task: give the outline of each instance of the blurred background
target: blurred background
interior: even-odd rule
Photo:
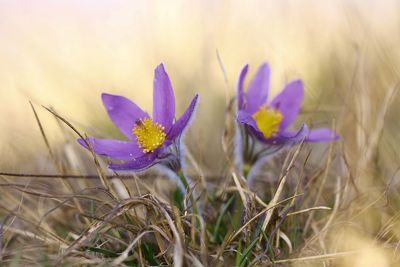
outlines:
[[[27,156],[29,163],[35,165],[36,155],[46,152],[28,100],[37,105],[51,106],[80,129],[91,135],[119,135],[108,119],[100,99],[101,92],[120,94],[131,99],[147,110],[151,111],[153,69],[160,61],[164,63],[171,78],[178,103],[177,114],[181,114],[195,92],[201,93],[201,104],[190,132],[199,142],[189,145],[200,157],[199,161],[210,170],[222,163],[215,159],[220,156],[225,102],[235,94],[234,88],[239,70],[244,64],[250,63],[250,76],[263,61],[269,61],[272,71],[272,95],[280,90],[287,81],[299,78],[303,80],[307,90],[304,110],[327,111],[318,123],[327,126],[337,114],[337,103],[341,107],[360,63],[364,67],[362,79],[373,82],[371,93],[380,96],[394,82],[393,73],[398,63],[399,1],[369,1],[242,1],[142,1],[0,1],[0,114],[1,156],[7,155],[7,167],[20,169],[21,154]],[[57,125],[51,116],[40,110],[39,114],[49,137],[54,144],[61,140]],[[216,55],[217,49],[225,68],[228,81],[227,87]],[[382,68],[392,70],[383,73]]]
[[[355,73],[362,72],[362,79],[373,88],[367,94],[375,94],[379,99],[394,82],[399,59],[399,1],[393,1],[203,1],[2,1],[0,3],[0,141],[0,154],[10,159],[0,165],[12,169],[21,169],[21,154],[27,156],[28,165],[33,163],[46,151],[28,101],[37,106],[51,106],[81,130],[91,135],[121,137],[108,118],[101,102],[100,93],[107,92],[124,95],[150,112],[152,108],[152,87],[153,71],[156,65],[163,61],[171,78],[177,99],[177,114],[181,114],[195,92],[201,93],[201,104],[189,134],[188,145],[195,151],[203,165],[212,172],[215,167],[220,165],[221,141],[226,100],[234,95],[237,76],[243,64],[250,63],[250,77],[263,61],[269,61],[272,71],[272,94],[276,94],[289,80],[301,78],[307,89],[303,111],[313,111],[311,122],[329,126],[333,118],[339,116],[338,109],[343,107],[344,99],[349,96]],[[47,134],[55,146],[63,138],[51,115],[39,108],[38,112]],[[225,68],[228,81],[227,87],[216,56],[217,49]],[[372,116],[375,107],[371,106]],[[200,140],[194,143],[189,140]]]
[[[371,187],[376,189],[377,199],[381,200],[381,191],[392,191],[397,197],[397,178],[400,123],[398,117],[400,99],[397,93],[400,67],[400,2],[395,0],[283,1],[106,1],[102,0],[72,1],[12,1],[0,0],[0,166],[2,171],[53,173],[53,168],[48,162],[48,154],[29,103],[34,103],[53,150],[62,149],[68,139],[52,115],[39,106],[43,105],[53,108],[83,132],[96,137],[122,137],[109,120],[101,102],[100,93],[107,92],[126,96],[148,111],[152,111],[152,87],[153,71],[156,65],[163,61],[172,81],[177,101],[177,115],[182,113],[195,93],[201,93],[201,103],[185,141],[204,173],[213,175],[222,171],[225,162],[221,142],[225,122],[224,113],[227,101],[234,96],[237,76],[242,66],[249,62],[251,77],[262,62],[269,61],[271,68],[271,95],[275,94],[290,80],[301,78],[306,86],[305,104],[302,109],[301,120],[315,126],[328,127],[334,123],[342,138],[340,148],[354,178],[365,177],[360,183],[368,194]],[[374,210],[361,218],[379,218],[366,229],[382,229],[386,217]],[[362,248],[371,241],[367,237],[355,232],[352,248]],[[376,266],[386,266],[386,252],[376,248],[373,260],[377,260]],[[361,266],[369,253],[368,249],[363,257],[349,260],[350,267],[359,259]],[[226,71],[227,83],[217,57],[217,50]],[[71,144],[78,153],[88,153],[75,144]],[[374,194],[370,194],[371,202],[376,204]],[[388,216],[395,214],[397,209],[391,209]],[[400,235],[396,226],[392,235]]]

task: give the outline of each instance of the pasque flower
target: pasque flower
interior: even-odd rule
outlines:
[[[304,139],[307,142],[322,142],[335,140],[340,137],[329,128],[320,128],[309,130],[305,123],[296,131],[288,130],[289,126],[294,122],[299,112],[304,96],[304,91],[302,82],[298,79],[287,84],[284,88],[276,97],[268,101],[270,77],[270,69],[267,63],[263,63],[259,68],[249,85],[247,92],[244,91],[244,81],[248,71],[248,65],[244,66],[240,73],[237,86],[237,91],[238,108],[237,121],[245,126],[259,141],[269,144],[278,144],[282,145],[298,143]]]
[[[106,156],[114,160],[122,160],[122,163],[113,163],[109,165],[109,169],[120,170],[141,170],[149,167],[159,160],[169,157],[171,154],[168,148],[172,145],[175,144],[187,126],[192,116],[198,101],[198,95],[195,96],[186,110],[180,118],[175,121],[175,98],[169,77],[164,68],[163,64],[156,66],[153,87],[153,112],[152,117],[133,102],[122,96],[103,93],[101,97],[109,116],[115,125],[130,141],[115,140],[113,139],[102,139],[90,137],[85,140],[90,143],[95,154]],[[86,148],[89,148],[84,140],[78,139],[79,143]]]

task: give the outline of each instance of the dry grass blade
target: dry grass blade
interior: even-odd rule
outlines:
[[[252,191],[247,188],[243,188],[242,186],[241,190],[242,192],[247,194],[248,196],[252,197],[256,200],[258,204],[264,207],[268,207],[268,203],[267,205],[259,196],[255,195],[253,191]],[[238,192],[239,189],[235,186],[231,186],[222,189],[216,192],[216,195],[220,196],[221,195],[226,194],[224,193]],[[299,195],[301,195],[300,193]]]
[[[42,136],[48,151],[51,159],[52,159],[54,164],[58,169],[60,173],[64,173],[65,172],[65,168],[62,162],[58,162],[51,148],[50,144],[46,135],[44,131],[44,129],[37,113],[31,101],[29,101],[31,107]],[[68,192],[73,193],[73,188],[71,184],[67,181],[62,180],[59,182],[61,182]],[[74,199],[72,200],[79,211],[80,213],[84,212],[79,202]]]
[[[394,97],[397,93],[400,88],[400,84],[399,83],[389,88],[389,89],[385,96],[384,100],[379,111],[375,126],[373,130],[370,134],[369,142],[365,148],[363,155],[364,155],[360,164],[361,170],[365,166],[370,162],[375,151],[384,128],[386,115]]]
[[[282,193],[285,184],[289,173],[292,167],[297,159],[300,152],[303,146],[304,142],[304,139],[298,146],[293,155],[291,160],[286,169],[283,175],[280,180],[278,187],[271,201],[269,202],[268,207],[273,207],[267,211],[266,216],[262,225],[261,231],[265,231],[272,217],[274,211],[274,207],[278,201]],[[261,234],[259,240],[260,242],[263,236]]]
[[[184,254],[182,241],[179,233],[172,219],[168,213],[163,207],[159,206],[160,210],[163,214],[167,220],[168,223],[175,238],[174,251],[173,257],[174,261],[174,265],[175,267],[179,267],[183,266],[183,262]]]
[[[55,160],[53,152],[50,146],[50,144],[46,135],[44,131],[44,129],[41,123],[38,115],[35,108],[34,107],[31,101],[29,101],[29,103],[31,107],[35,117],[36,121],[38,125],[43,139],[50,155]]]
[[[313,207],[297,211],[293,212],[287,214],[287,216],[291,216],[304,213],[317,210],[331,210],[331,208],[329,207],[323,206],[319,206],[317,207]]]
[[[260,212],[247,221],[243,226],[236,231],[233,235],[228,238],[229,242],[230,242],[236,238],[247,226],[253,222],[262,215],[268,211],[282,204],[283,203],[300,196],[302,195],[296,195],[278,202],[274,205],[273,206],[269,206],[265,208]]]
[[[42,236],[40,237],[45,240],[52,239],[52,241],[60,244],[69,245],[69,242],[60,237],[53,232],[52,229],[47,226],[48,227],[37,227],[36,229],[37,233],[34,233]],[[35,222],[31,220],[30,219],[27,215],[28,214],[23,214],[26,216],[24,216],[20,214],[15,211],[11,210],[6,207],[0,204],[0,208],[6,211],[20,220],[28,224],[29,225],[35,225]]]
[[[191,261],[193,265],[193,266],[198,267],[204,267],[204,266],[194,254],[193,256],[193,252],[192,254],[190,251],[188,256]]]
[[[217,48],[216,53],[216,54],[219,66],[221,70],[224,80],[225,89],[225,93],[226,105],[228,105],[229,99],[229,88],[228,77],[226,71],[226,69],[219,52]]]
[[[9,231],[16,234],[26,237],[32,238],[33,239],[37,239],[41,241],[45,241],[47,243],[59,246],[64,249],[68,247],[67,244],[58,242],[59,241],[49,239],[49,238],[42,237],[37,234],[26,230],[22,230],[15,228],[7,226],[3,226],[4,230]]]
[[[101,169],[100,165],[91,145],[87,140],[87,138],[82,135],[73,125],[64,118],[51,109],[44,106],[42,107],[44,108],[64,123],[74,131],[85,143],[88,147],[91,153],[100,179],[104,187],[112,192],[111,187],[102,170]]]
[[[279,240],[279,238],[280,238],[285,241],[285,242],[288,246],[289,250],[289,254],[291,254],[293,251],[293,247],[292,243],[290,239],[285,233],[280,230],[278,231],[277,240]]]
[[[149,233],[152,233],[152,231],[145,231],[137,236],[129,245],[121,254],[120,256],[113,260],[112,264],[114,265],[118,265],[122,263],[129,255],[129,253],[137,242],[145,235]]]
[[[234,172],[232,172],[232,176],[235,184],[239,193],[240,196],[244,207],[247,207],[247,199],[243,189],[238,178]]]
[[[342,252],[332,253],[320,255],[305,257],[296,258],[279,260],[274,261],[274,264],[291,263],[297,262],[314,261],[321,261],[329,259],[335,259],[333,258],[343,257],[356,254],[359,251],[349,251],[347,252]]]
[[[332,162],[334,141],[333,143],[332,141],[329,146],[329,149],[327,161],[324,171],[322,179],[318,188],[317,194],[314,200],[314,202],[313,206],[316,206],[320,199],[329,173]],[[310,225],[313,219],[314,213],[312,210],[306,222],[304,229],[304,235],[306,235]],[[333,129],[335,129],[335,121],[332,122]]]
[[[129,210],[132,206],[140,204],[148,205],[150,203],[141,197],[136,199],[132,199],[126,202],[115,207],[112,211],[107,214],[103,220],[95,223],[91,226],[72,243],[59,257],[58,261],[60,261],[66,256],[73,251],[78,249],[84,245],[85,243],[90,241],[93,237],[95,235],[106,225],[114,218],[119,216],[123,214]]]

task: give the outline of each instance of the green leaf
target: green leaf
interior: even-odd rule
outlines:
[[[228,201],[227,203],[223,205],[220,211],[220,213],[218,217],[217,222],[214,229],[213,236],[213,242],[216,242],[219,236],[220,232],[221,225],[227,211],[230,206],[235,198],[235,196],[232,196]]]
[[[258,241],[258,238],[255,238],[251,243],[244,251],[240,259],[240,267],[245,266],[246,266],[247,260],[248,262],[248,257],[247,257],[252,250],[255,246]]]
[[[105,257],[109,257],[114,258],[119,256],[119,254],[112,251],[100,248],[94,247],[86,247],[86,250],[89,251],[103,254]]]
[[[240,239],[239,242],[237,249],[237,252],[235,262],[235,266],[239,266],[240,264],[241,256],[243,255],[241,251],[242,251],[242,239]]]
[[[160,266],[160,263],[155,256],[154,250],[152,244],[142,243],[141,247],[144,258],[151,264],[149,265],[156,266]]]
[[[173,201],[175,205],[176,206],[177,206],[180,211],[183,212],[184,210],[184,204],[183,206],[184,198],[184,194],[180,188],[178,187],[177,187],[173,194]]]

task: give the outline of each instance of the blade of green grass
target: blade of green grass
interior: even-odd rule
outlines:
[[[227,203],[222,206],[220,213],[218,217],[217,222],[214,229],[213,238],[213,242],[216,242],[219,235],[219,231],[224,217],[230,206],[235,198],[235,196],[232,196],[228,201]]]
[[[160,262],[157,260],[155,256],[156,254],[154,251],[153,247],[149,244],[145,243],[144,242],[141,246],[142,251],[145,259],[151,264],[149,265],[156,266],[160,266]]]
[[[255,238],[251,243],[244,251],[240,258],[240,267],[245,266],[248,260],[248,256],[257,243],[258,242],[258,238]]]
[[[117,257],[120,255],[112,251],[100,248],[94,247],[86,247],[85,251],[86,250],[89,251],[103,254],[106,257],[110,257],[112,258]]]

